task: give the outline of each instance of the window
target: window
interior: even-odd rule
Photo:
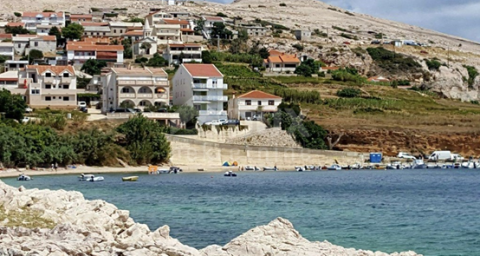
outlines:
[[[69,89],[69,85],[63,85],[63,89]]]
[[[114,29],[114,33],[116,33],[116,29]]]
[[[63,97],[63,101],[69,101],[69,97]]]
[[[63,73],[63,77],[68,78],[69,77],[69,73]]]
[[[21,44],[18,44],[18,48],[21,48]]]
[[[59,96],[59,99],[62,99],[62,96]]]
[[[262,101],[258,101],[258,105],[261,106],[262,105]]]
[[[56,98],[54,95],[53,97],[54,101]]]
[[[48,97],[45,97],[45,101],[51,101],[51,97],[50,96],[46,96]]]
[[[269,100],[268,103],[268,105],[274,105],[274,100]]]
[[[38,47],[38,42],[34,42],[34,46],[37,47]]]
[[[31,94],[40,94],[40,90],[38,89],[32,89],[31,92]]]
[[[251,100],[246,100],[245,103],[245,105],[251,105]]]
[[[130,93],[130,89],[128,88],[122,88],[122,93]]]
[[[50,73],[45,73],[45,77],[52,77],[52,74]]]
[[[51,89],[51,84],[45,84],[45,89]]]
[[[103,36],[107,35],[106,34],[106,32],[103,32]]]

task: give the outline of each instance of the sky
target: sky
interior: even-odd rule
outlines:
[[[324,0],[322,1],[354,12],[368,14],[377,17],[418,26],[461,37],[480,42],[480,0]],[[210,0],[215,2],[228,3],[233,2],[230,0]]]

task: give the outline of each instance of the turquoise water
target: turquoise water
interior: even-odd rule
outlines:
[[[13,179],[3,179],[6,183],[16,186],[21,184],[28,188],[41,188],[75,190],[82,192],[87,199],[104,199],[122,209],[130,210],[135,221],[147,224],[153,230],[163,225],[171,226],[171,235],[186,244],[200,249],[210,244],[224,244],[253,227],[266,224],[279,216],[289,219],[303,236],[310,240],[327,240],[340,246],[389,252],[412,250],[425,255],[453,256],[464,255],[480,255],[480,194],[479,190],[480,172],[472,170],[402,170],[392,171],[282,172],[239,173],[237,178],[225,177],[221,174],[199,173],[155,176],[141,175],[138,182],[123,183],[120,178],[128,174],[104,174],[105,182],[78,182],[75,175],[35,177],[31,182],[19,182]]]

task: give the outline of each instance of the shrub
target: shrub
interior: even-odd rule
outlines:
[[[21,17],[22,15],[22,14],[18,12],[14,12],[14,15],[17,17]]]
[[[278,96],[282,97],[284,102],[306,103],[313,103],[311,104],[319,103],[321,100],[320,93],[317,91],[300,91],[293,89],[287,89],[279,88],[274,90],[274,94]]]
[[[101,10],[101,9],[93,7],[91,9],[92,12],[100,12]]]
[[[169,127],[166,129],[166,133],[170,134],[179,135],[196,135],[198,134],[198,130],[196,129],[182,129],[174,127]]]
[[[376,48],[367,48],[367,51],[372,58],[378,66],[388,71],[393,73],[400,72],[407,72],[411,73],[420,71],[421,65],[414,60],[410,57],[405,57],[404,55],[400,54],[387,50],[382,47]]]
[[[323,32],[318,29],[314,29],[313,34],[320,37],[326,37],[324,38],[328,37],[328,34]]]
[[[293,47],[299,51],[303,51],[304,47],[303,45],[299,44],[295,44],[291,46]]]
[[[216,16],[221,17],[226,17],[224,18],[229,17],[227,15],[221,12],[218,12],[216,15]]]
[[[429,70],[433,70],[438,71],[441,65],[442,65],[438,60],[434,59],[430,60],[425,60],[426,62],[426,64],[429,69]]]
[[[339,35],[341,36],[348,39],[354,40],[358,40],[358,37],[350,34],[342,33]]]
[[[284,7],[288,6],[284,3],[280,3],[279,6]]]
[[[346,29],[336,26],[332,26],[332,28],[343,32],[349,32],[349,33],[351,32]]]
[[[331,72],[332,76],[332,79],[336,81],[349,82],[354,82],[360,84],[365,83],[366,79],[358,74],[358,72],[355,68],[347,68],[334,71]]]
[[[361,91],[359,89],[355,88],[345,88],[338,91],[337,92],[337,96],[344,98],[355,98],[361,95]]]
[[[344,13],[350,16],[356,16],[354,14],[348,11],[347,11]]]
[[[471,66],[464,65],[464,68],[466,68],[468,72],[469,78],[468,76],[467,82],[470,87],[472,87],[475,81],[475,79],[478,75],[479,74],[475,67]]]

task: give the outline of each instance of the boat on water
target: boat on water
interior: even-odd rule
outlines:
[[[237,174],[236,174],[231,171],[227,171],[224,175],[226,177],[237,177]]]
[[[104,181],[104,177],[100,176],[99,177],[95,177],[95,175],[91,174],[82,174],[78,177],[79,179],[79,181],[88,181],[93,182]]]
[[[93,177],[88,181],[92,182],[95,182],[104,181],[104,177],[100,176],[98,177]]]
[[[136,181],[138,180],[138,176],[131,176],[127,177],[122,177],[122,181]]]
[[[171,168],[170,166],[169,173],[172,174],[176,174],[183,171],[182,169],[178,167],[172,166]]]
[[[277,171],[278,170],[276,166],[272,167],[263,167],[263,171]]]
[[[303,172],[306,171],[306,168],[301,166],[295,166],[295,171],[299,172]]]
[[[337,164],[334,164],[329,167],[327,167],[327,170],[342,170],[342,167],[341,166]]]
[[[31,177],[23,174],[20,174],[17,179],[19,181],[30,181],[31,179]]]
[[[464,168],[472,169],[475,168],[475,163],[470,161],[469,162],[465,162],[461,163],[461,167]]]
[[[246,171],[261,171],[259,170],[261,169],[256,166],[245,166],[244,169]]]

